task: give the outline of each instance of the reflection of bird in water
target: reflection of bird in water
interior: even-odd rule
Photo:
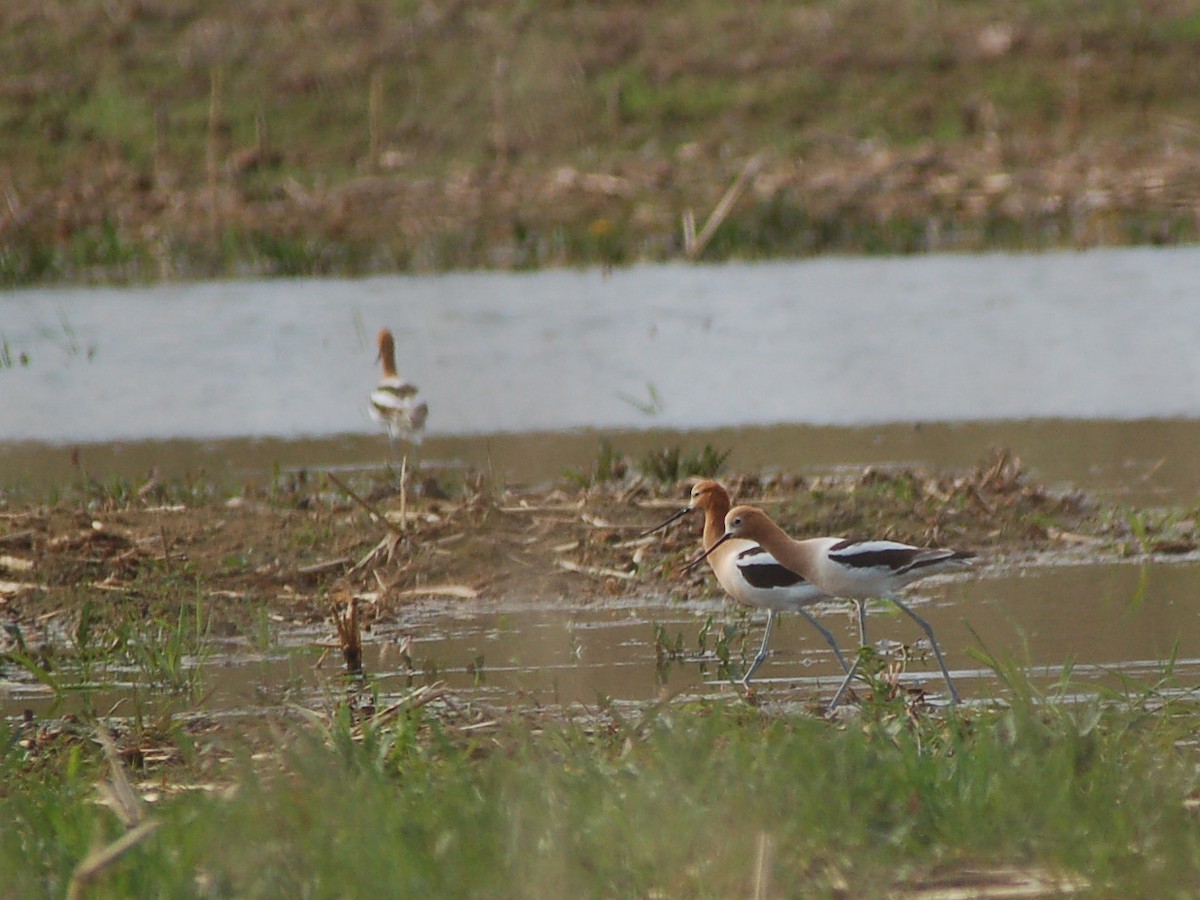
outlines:
[[[959,695],[945,663],[941,649],[929,623],[908,607],[898,596],[898,591],[906,585],[934,574],[967,568],[971,554],[941,548],[921,548],[886,540],[854,542],[834,537],[822,537],[798,541],[791,538],[761,510],[747,505],[732,508],[725,518],[725,534],[690,565],[695,565],[730,540],[740,538],[756,542],[774,557],[781,565],[806,578],[818,589],[830,596],[861,601],[876,598],[889,599],[920,626],[929,640],[949,691],[952,703],[959,703]],[[838,705],[856,673],[858,665],[857,659],[830,704],[830,711]],[[860,619],[860,627],[865,628],[865,621]]]
[[[372,417],[386,427],[394,448],[397,438],[416,445],[421,442],[428,411],[427,403],[419,400],[417,387],[401,378],[396,370],[394,338],[390,330],[384,327],[378,334],[378,358],[383,368],[383,376],[370,396]]]
[[[722,543],[707,559],[719,583],[732,598],[742,604],[767,610],[768,617],[760,649],[740,682],[748,689],[751,678],[766,659],[773,626],[779,613],[785,611],[798,611],[820,632],[830,646],[844,671],[851,670],[832,635],[805,607],[829,598],[803,577],[782,566],[760,546],[748,540],[729,540]],[[702,541],[706,551],[712,550],[724,535],[726,515],[732,506],[724,486],[713,480],[702,480],[692,488],[690,504],[650,531],[657,531],[694,510],[702,510],[705,516]]]

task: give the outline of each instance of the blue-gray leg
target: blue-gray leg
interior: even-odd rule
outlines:
[[[932,628],[927,621],[914,612],[903,602],[894,596],[890,596],[889,599],[920,626],[929,640],[950,693],[952,704],[960,703],[960,697],[947,668],[943,655]],[[830,713],[839,705],[855,674],[860,660],[861,655],[843,681],[827,709]],[[863,603],[859,601],[860,631],[865,647],[865,616],[863,616]]]
[[[774,623],[775,618],[777,614],[775,610],[768,609],[768,616],[763,638],[759,651],[748,670],[741,681],[742,686],[747,688],[753,675],[766,659],[768,654],[768,646]]]
[[[778,614],[775,610],[768,609],[768,617],[759,651],[741,682],[743,686],[748,686],[750,680],[754,674],[765,661],[768,655],[769,643],[775,620]],[[847,672],[851,671],[851,667],[846,661],[832,633],[824,626],[806,609],[801,606],[798,610],[825,639],[833,651],[843,670]]]
[[[797,610],[804,615],[812,625],[825,639],[833,651],[837,659],[839,664],[845,672],[850,672],[850,666],[846,661],[832,633],[815,618],[807,609],[801,607]]]
[[[853,665],[848,671],[844,679],[827,708],[827,712],[832,713],[841,702],[855,675],[862,657],[860,652]]]
[[[922,618],[896,597],[892,595],[890,599],[922,628],[930,642],[950,693],[952,703],[957,705],[960,701],[960,697],[948,671],[943,655],[932,628],[926,620]]]
[[[856,657],[854,664],[848,669],[845,677],[827,708],[827,712],[833,712],[841,702],[849,688],[861,661],[861,648],[867,647],[866,600],[854,600],[858,620],[860,641],[860,652]]]

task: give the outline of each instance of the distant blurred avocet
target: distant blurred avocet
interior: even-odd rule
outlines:
[[[394,448],[397,438],[417,446],[421,441],[428,412],[427,404],[419,399],[417,387],[399,376],[396,369],[394,339],[391,331],[384,327],[378,334],[378,358],[382,365],[384,375],[370,395],[371,416],[386,428]]]

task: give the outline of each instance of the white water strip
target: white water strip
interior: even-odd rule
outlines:
[[[401,372],[419,384],[429,401],[433,434],[632,427],[694,428],[777,423],[865,424],[898,421],[1081,418],[1200,417],[1200,248],[1104,250],[1063,254],[842,259],[705,266],[677,264],[634,267],[613,272],[472,273],[422,277],[205,283],[141,288],[42,289],[0,293],[0,347],[14,363],[0,370],[0,440],[101,441],[138,438],[323,435],[370,431],[366,397],[375,380],[373,333],[384,324],[396,331]]]

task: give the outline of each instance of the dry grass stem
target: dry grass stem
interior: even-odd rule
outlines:
[[[375,506],[364,499],[351,489],[339,478],[333,472],[327,472],[326,477],[331,481],[344,493],[369,513],[375,521],[379,521],[396,535],[403,536],[404,530],[391,522],[386,515],[380,512]]]
[[[84,896],[86,890],[112,865],[156,830],[162,823],[153,819],[144,819],[142,806],[127,776],[119,754],[112,740],[103,728],[98,728],[95,735],[110,765],[110,778],[98,786],[106,804],[117,816],[128,830],[118,839],[89,853],[76,867],[66,893],[67,900],[78,900]]]
[[[353,676],[361,676],[363,669],[361,632],[357,600],[343,591],[344,602],[334,599],[332,613],[338,637],[339,645],[348,673]]]
[[[765,159],[761,153],[750,158],[722,197],[706,221],[699,235],[689,244],[685,243],[685,252],[689,259],[695,259],[699,257],[719,227],[728,215],[744,191],[750,179],[763,165]]]

